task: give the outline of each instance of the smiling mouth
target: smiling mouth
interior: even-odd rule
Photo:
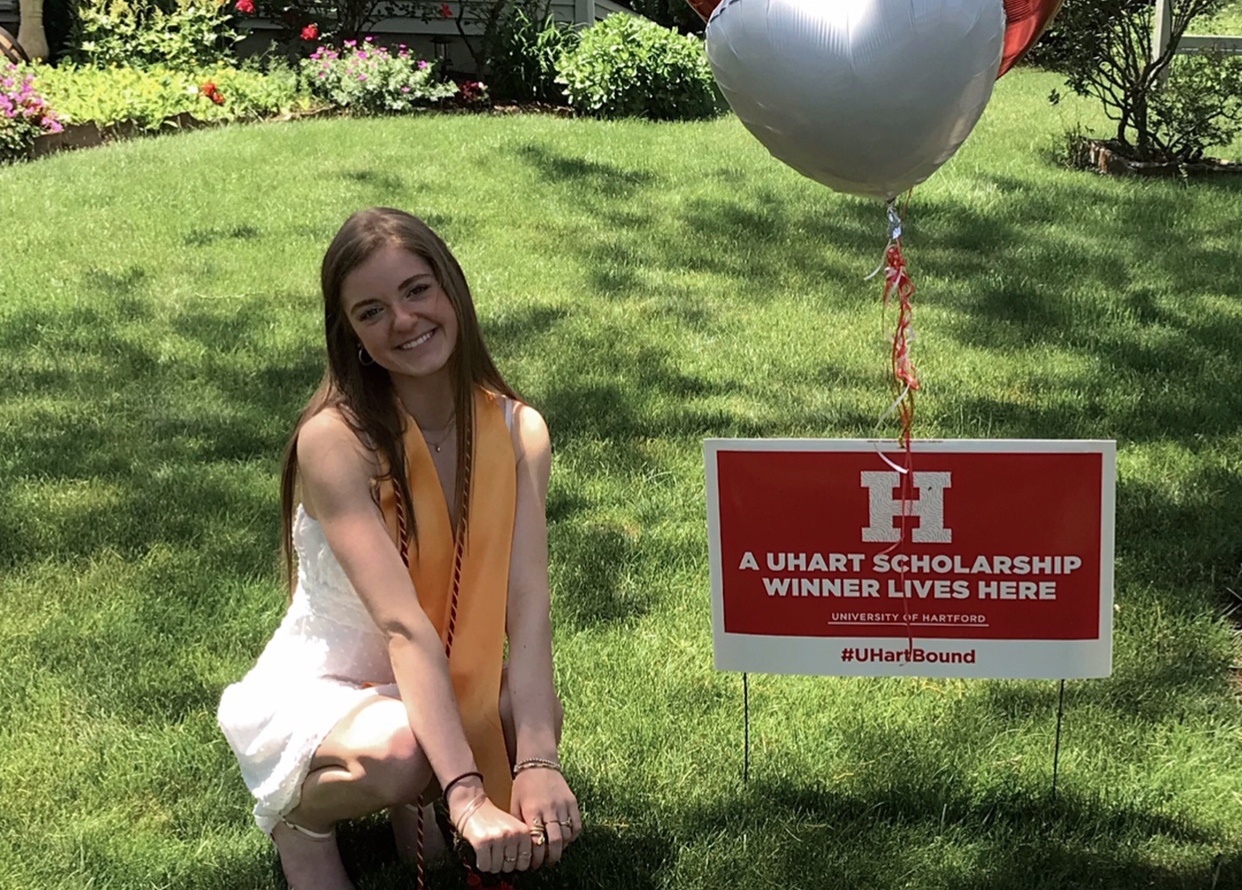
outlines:
[[[432,337],[436,329],[433,328],[420,336],[397,347],[400,350],[406,351],[414,349],[426,342]]]

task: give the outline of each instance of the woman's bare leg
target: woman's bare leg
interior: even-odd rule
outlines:
[[[284,821],[316,833],[329,832],[337,822],[415,801],[432,778],[431,770],[409,727],[407,713],[400,699],[379,696],[365,701],[339,721],[317,749],[297,807],[287,814]],[[344,869],[335,840],[317,839],[279,822],[272,834],[291,890],[352,890]]]

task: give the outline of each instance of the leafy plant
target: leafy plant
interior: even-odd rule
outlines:
[[[159,66],[186,71],[233,60],[233,46],[241,36],[232,26],[227,7],[214,0],[177,0],[171,11],[166,11],[153,0],[83,0],[78,8],[78,22],[70,58],[80,64],[100,68],[112,65],[136,67]]]
[[[561,58],[559,82],[564,84],[571,105],[580,112],[601,117],[644,117],[661,120],[701,119],[717,115],[723,107],[700,39],[683,35],[636,16],[615,13],[583,32],[578,48],[566,52]]]
[[[523,9],[519,8],[514,11],[509,28],[498,38],[490,59],[490,83],[497,96],[507,99],[565,104],[564,88],[557,82],[559,59],[563,54],[576,48],[579,34],[570,27],[556,22],[550,12],[539,24]]]
[[[387,47],[376,45],[370,36],[362,42],[347,40],[342,51],[323,46],[301,63],[302,74],[315,94],[342,108],[365,114],[395,113],[433,104],[458,92],[455,84],[439,82],[433,75],[433,66],[424,60],[417,60],[403,44],[394,55]]]
[[[1166,85],[1151,96],[1149,109],[1153,126],[1152,141],[1158,151],[1165,156],[1191,162],[1201,159],[1209,147],[1229,144],[1242,128],[1242,59],[1226,58],[1218,53],[1175,58]]]
[[[188,72],[153,66],[145,69],[117,68],[98,69],[64,64],[56,68],[40,68],[38,85],[70,123],[94,121],[101,126],[130,122],[145,130],[159,130],[168,118],[188,111],[201,120],[257,119],[309,107],[313,100],[299,84],[297,74],[287,67],[264,74],[225,66]]]
[[[1125,153],[1139,160],[1186,162],[1200,159],[1208,146],[1228,142],[1242,127],[1242,99],[1238,98],[1242,80],[1242,61],[1211,54],[1195,57],[1175,56],[1175,49],[1192,22],[1218,12],[1228,0],[1173,0],[1169,45],[1153,59],[1151,48],[1154,8],[1150,0],[1066,0],[1057,20],[1052,50],[1040,54],[1041,62],[1066,75],[1066,84],[1076,93],[1100,100],[1108,117],[1116,123],[1115,142]]]
[[[37,137],[42,134],[60,132],[63,128],[58,115],[40,92],[34,88],[35,75],[29,67],[6,62],[0,69],[0,163],[24,157]]]

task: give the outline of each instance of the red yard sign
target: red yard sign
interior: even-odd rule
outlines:
[[[903,455],[894,444],[859,440],[708,440],[705,444],[715,657],[719,669],[805,674],[1063,678],[1107,676],[1111,671],[1111,643],[1115,446],[1112,442],[1007,440],[915,442],[908,479]]]

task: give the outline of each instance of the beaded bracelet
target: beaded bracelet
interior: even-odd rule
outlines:
[[[537,757],[522,759],[516,763],[513,768],[513,776],[515,777],[521,772],[528,769],[541,768],[551,769],[559,772],[563,772],[561,766],[558,761]]]

